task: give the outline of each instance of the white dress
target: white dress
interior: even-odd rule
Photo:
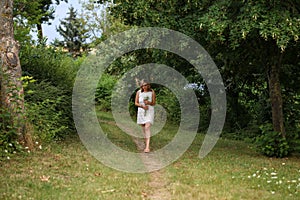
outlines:
[[[137,124],[144,124],[148,122],[151,122],[149,123],[153,124],[154,118],[154,106],[148,105],[148,110],[146,110],[140,107],[138,107],[137,118]],[[152,102],[152,91],[145,92],[141,92],[141,90],[139,90],[139,104],[144,105],[144,99],[146,99],[151,102]]]

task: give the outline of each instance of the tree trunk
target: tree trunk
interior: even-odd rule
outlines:
[[[1,108],[6,111],[11,113],[10,127],[16,128],[19,139],[24,137],[24,123],[25,125],[24,116],[24,101],[23,88],[21,80],[21,70],[20,61],[18,56],[19,52],[19,47],[18,42],[14,39],[13,20],[13,0],[1,0],[0,3],[0,60],[1,68],[0,75],[1,97]]]
[[[39,41],[42,41],[43,37],[42,23],[43,22],[37,24],[37,34]]]
[[[268,75],[269,89],[270,98],[272,110],[272,119],[273,127],[274,131],[279,132],[281,133],[284,138],[286,136],[285,131],[284,125],[283,106],[282,96],[281,92],[280,77],[279,79],[281,60],[282,54],[279,55],[279,61],[278,57],[274,60],[278,60],[278,61],[279,62],[273,62],[269,69]]]

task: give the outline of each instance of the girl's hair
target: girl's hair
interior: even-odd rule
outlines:
[[[150,83],[144,80],[141,84],[140,87],[141,92],[144,92],[143,85],[146,84],[147,84],[148,88],[149,91],[153,91],[151,88],[151,87]]]

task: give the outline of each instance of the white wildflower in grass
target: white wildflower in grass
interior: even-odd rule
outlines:
[[[8,153],[8,150],[5,149],[4,152],[7,153]]]
[[[13,154],[16,154],[16,151],[13,151]]]
[[[38,145],[39,144],[37,140],[36,142],[34,143]]]
[[[251,182],[255,183],[254,188],[258,188],[262,189],[267,190],[272,194],[278,193],[278,194],[283,192],[287,196],[288,196],[290,192],[291,194],[296,195],[300,190],[300,177],[292,177],[288,176],[286,179],[283,175],[286,171],[283,167],[279,169],[269,168],[271,169],[263,168],[263,169],[259,171],[259,170],[254,172],[248,176],[248,180],[252,179],[251,180]]]
[[[10,142],[9,145],[10,146],[12,147],[13,146]]]
[[[29,149],[30,148],[26,146],[25,149]]]
[[[282,163],[283,167],[285,164],[286,163]]]
[[[42,149],[42,145],[39,145],[39,149]]]
[[[7,156],[7,159],[10,160],[10,158],[11,157]]]

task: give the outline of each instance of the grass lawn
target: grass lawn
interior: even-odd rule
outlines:
[[[39,200],[54,199],[130,199],[151,199],[153,194],[158,188],[153,185],[153,173],[138,174],[121,172],[107,167],[91,156],[81,142],[77,136],[66,141],[48,144],[42,144],[43,149],[14,155],[11,159],[0,161],[0,199],[35,199]],[[300,158],[295,156],[284,159],[267,158],[256,153],[253,148],[244,142],[220,139],[211,153],[203,159],[198,159],[198,153],[204,136],[199,134],[187,152],[178,160],[164,169],[159,170],[160,176],[165,178],[154,180],[165,182],[161,191],[169,194],[169,199],[179,200],[200,199],[279,199],[300,199]],[[136,152],[136,148],[130,136],[126,135],[112,123],[100,123],[103,129],[114,143],[127,150]],[[170,141],[177,129],[172,126],[168,126],[152,138],[152,149],[158,149]],[[102,112],[103,119],[112,121],[112,117]]]

